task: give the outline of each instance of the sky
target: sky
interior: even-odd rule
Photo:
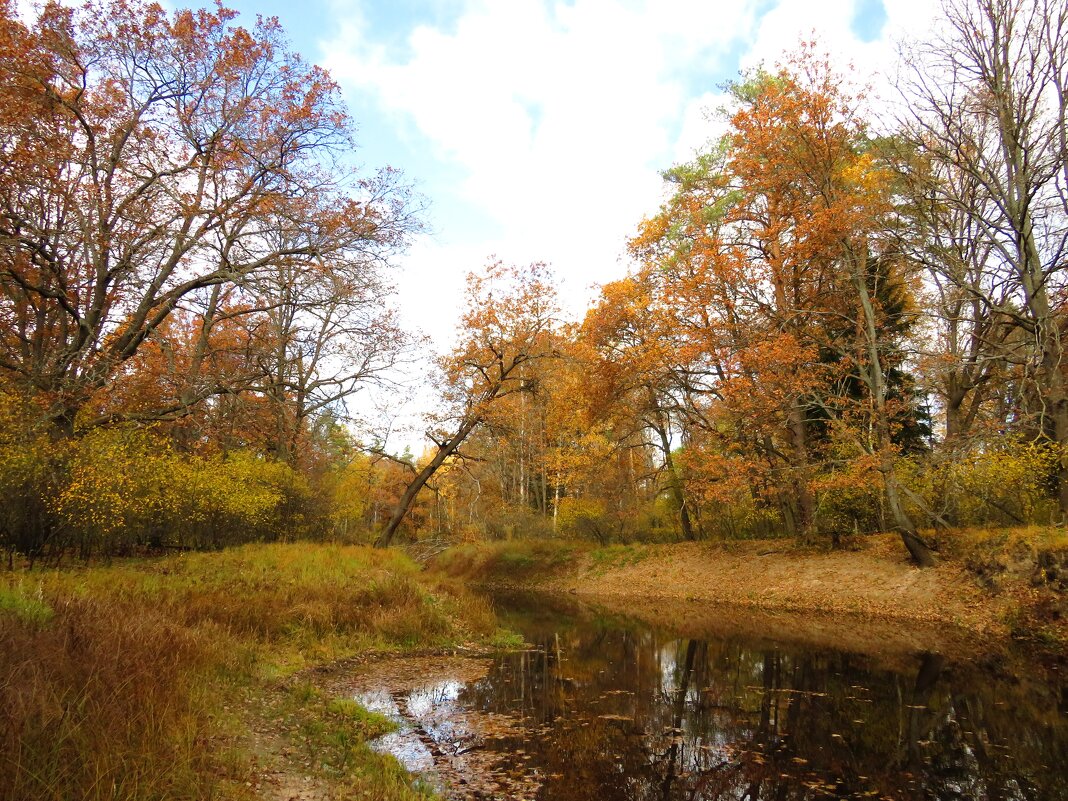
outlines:
[[[929,0],[568,0],[305,0],[299,2],[229,0],[248,24],[259,14],[278,17],[297,51],[332,72],[358,125],[359,161],[368,170],[388,164],[402,170],[428,203],[427,230],[396,262],[397,301],[406,323],[429,334],[440,349],[452,342],[466,274],[497,258],[511,263],[548,262],[559,276],[564,307],[577,317],[593,298],[592,286],[626,275],[625,243],[643,217],[655,212],[664,196],[660,171],[688,158],[723,129],[714,112],[724,105],[723,84],[759,64],[771,66],[805,39],[816,39],[843,71],[880,89],[886,82],[876,73],[893,65],[896,40],[926,31],[935,5]]]
[[[929,32],[937,0],[381,0],[228,0],[249,24],[257,14],[278,17],[298,53],[332,72],[358,125],[359,161],[367,170],[387,165],[401,169],[427,202],[426,230],[397,261],[394,277],[402,323],[429,336],[439,353],[454,343],[466,275],[495,259],[520,265],[536,261],[549,262],[559,279],[562,304],[573,319],[580,319],[601,284],[627,275],[626,242],[665,199],[661,171],[685,160],[723,132],[724,85],[757,66],[773,67],[803,41],[814,40],[857,85],[871,85],[875,98],[895,95],[888,80],[896,61],[897,42]],[[421,413],[435,406],[433,387],[419,381],[416,367],[408,391],[364,392],[349,402],[350,412],[374,419],[373,430],[391,429],[388,447],[422,449]]]

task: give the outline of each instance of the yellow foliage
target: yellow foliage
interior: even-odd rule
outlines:
[[[601,542],[607,539],[608,520],[604,502],[600,498],[578,497],[568,497],[560,500],[557,511],[557,530],[560,535],[567,537],[592,537]]]
[[[135,545],[175,545],[209,547],[260,539],[285,539],[300,519],[286,512],[309,493],[306,480],[288,466],[243,451],[220,456],[200,457],[175,452],[166,439],[138,429],[103,429],[90,432],[71,444],[66,481],[50,505],[71,539],[86,554],[100,547],[107,552]]]
[[[5,499],[11,499],[13,489],[20,488],[42,475],[48,458],[49,444],[47,436],[24,424],[25,414],[17,399],[10,395],[0,392],[0,489]]]
[[[340,470],[333,487],[331,509],[335,532],[347,542],[355,532],[365,533],[366,526],[365,521],[371,506],[373,491],[378,479],[370,459],[358,453],[345,467]]]
[[[1055,512],[1048,486],[1058,464],[1058,450],[1049,443],[1010,443],[1000,442],[995,445],[977,446],[967,451],[950,454],[940,460],[914,464],[904,463],[901,467],[903,483],[949,523],[966,526],[1049,523]]]

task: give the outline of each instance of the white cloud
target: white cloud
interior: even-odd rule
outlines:
[[[689,160],[725,134],[728,126],[723,112],[729,100],[728,95],[722,91],[704,93],[688,101],[683,112],[681,127],[673,149],[673,162],[677,163]]]
[[[358,92],[373,99],[385,120],[461,178],[448,186],[431,174],[414,175],[438,209],[459,203],[473,214],[461,230],[441,230],[418,241],[406,258],[398,284],[405,320],[429,332],[441,350],[449,346],[463,299],[464,276],[495,256],[518,264],[541,259],[552,263],[564,282],[561,296],[576,316],[590,300],[589,285],[622,276],[625,244],[641,217],[656,210],[663,191],[659,171],[685,158],[724,131],[724,123],[707,115],[727,100],[716,85],[742,68],[774,63],[814,34],[841,70],[851,62],[856,83],[873,83],[879,94],[891,95],[883,73],[894,67],[896,39],[930,31],[938,6],[931,0],[883,0],[888,19],[877,41],[863,43],[852,30],[857,0],[778,0],[765,14],[766,0],[719,2],[685,0],[456,0],[442,3],[433,18],[448,19],[448,25],[419,24],[404,34],[401,45],[375,40],[360,6],[375,0],[337,0],[339,26],[322,45],[324,62],[347,93]],[[36,0],[16,0],[20,11],[28,12]]]
[[[852,31],[856,0],[782,0],[758,18],[759,0],[726,3],[656,0],[467,0],[447,26],[412,28],[401,46],[373,42],[357,5],[323,48],[325,64],[346,90],[370,96],[400,135],[411,135],[459,180],[446,186],[432,175],[416,175],[438,208],[458,204],[473,211],[460,230],[441,230],[414,247],[399,285],[406,318],[431,333],[439,347],[447,346],[462,301],[463,277],[495,255],[509,262],[549,261],[566,281],[563,299],[577,316],[590,298],[589,284],[618,278],[626,271],[620,257],[641,216],[655,211],[663,192],[659,173],[723,132],[723,123],[706,115],[726,101],[716,84],[759,62],[773,65],[814,33],[843,71],[851,61],[858,84],[894,64],[894,38],[925,31],[934,13],[930,0],[885,0],[888,18],[877,41],[863,43]]]
[[[411,274],[426,277],[423,260],[438,263],[431,285],[415,280],[420,289],[460,286],[463,274],[493,253],[508,261],[546,260],[570,281],[574,311],[581,311],[588,284],[617,277],[625,270],[617,261],[638,220],[656,207],[661,187],[658,172],[677,156],[676,134],[689,101],[686,81],[695,66],[717,73],[730,66],[720,63],[729,46],[754,25],[752,4],[696,4],[679,0],[642,5],[604,0],[577,0],[572,4],[514,0],[507,2],[470,2],[448,30],[419,26],[408,35],[406,47],[389,50],[368,40],[363,19],[356,13],[324,47],[328,68],[346,89],[372,93],[399,126],[414,126],[440,159],[460,165],[465,178],[435,200],[439,205],[457,197],[479,209],[493,238],[456,244],[445,231],[442,244],[413,252]],[[480,258],[464,264],[446,264],[458,255],[471,256],[475,250]],[[405,302],[427,307],[427,301],[410,296]],[[687,135],[697,141],[692,124]]]
[[[902,39],[922,36],[938,13],[938,4],[929,0],[884,0],[887,18],[878,38],[868,43],[859,39],[852,30],[856,7],[855,0],[822,0],[816,14],[811,0],[781,0],[778,4],[761,19],[755,40],[741,61],[742,69],[751,68],[761,64],[771,67],[797,48],[801,42],[815,39],[817,47],[828,50],[834,64],[860,86],[870,85],[876,98],[887,98],[893,94],[889,76],[894,69],[897,57],[897,43]]]

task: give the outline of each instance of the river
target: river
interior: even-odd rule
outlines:
[[[403,683],[389,665],[353,685],[356,698],[401,720],[402,731],[376,744],[427,776],[448,798],[508,798],[553,801],[620,801],[726,799],[793,801],[833,798],[1059,801],[1068,798],[1068,688],[1057,665],[1036,665],[1026,653],[995,646],[949,647],[935,638],[935,651],[912,637],[896,638],[853,621],[755,617],[750,625],[744,612],[703,609],[706,620],[731,618],[731,626],[702,625],[690,606],[669,610],[636,602],[633,614],[559,598],[520,595],[497,602],[504,624],[522,633],[533,647],[480,659],[462,658],[409,663]]]

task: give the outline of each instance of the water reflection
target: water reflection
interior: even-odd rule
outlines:
[[[1067,798],[1068,731],[1063,686],[1042,676],[996,674],[932,654],[918,654],[891,664],[858,654],[754,642],[745,638],[681,639],[648,626],[620,624],[580,613],[562,614],[528,606],[511,609],[509,622],[537,646],[536,650],[499,656],[486,678],[450,689],[449,702],[472,712],[490,713],[519,723],[479,745],[500,755],[522,753],[526,770],[539,778],[538,798],[571,801],[582,799],[748,799],[817,799],[821,798],[1042,800]]]

